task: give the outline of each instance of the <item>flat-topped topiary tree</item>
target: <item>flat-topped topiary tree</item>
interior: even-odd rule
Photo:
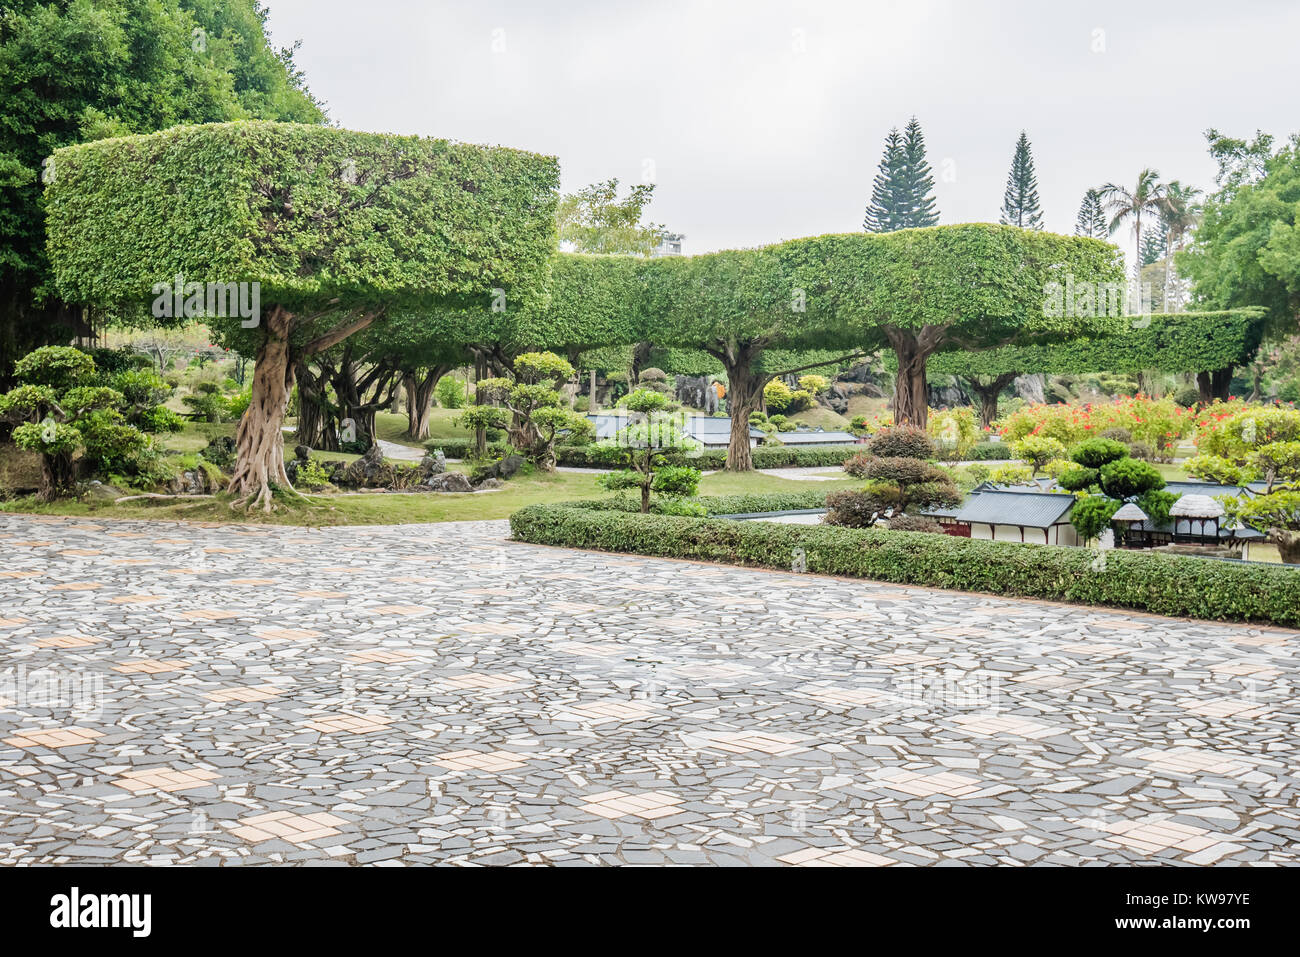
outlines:
[[[291,488],[284,470],[281,429],[297,363],[396,313],[447,307],[510,312],[541,296],[556,241],[557,164],[554,158],[497,147],[279,123],[241,122],[189,127],[68,147],[55,154],[57,174],[47,193],[49,253],[60,292],[67,300],[111,307],[144,323],[175,324],[204,318],[225,343],[256,356],[251,403],[238,427],[236,464],[231,486],[242,502],[270,508],[272,487]]]

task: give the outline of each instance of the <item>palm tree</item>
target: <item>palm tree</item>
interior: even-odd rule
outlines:
[[[1176,179],[1167,184],[1160,210],[1161,220],[1166,232],[1166,254],[1164,268],[1164,288],[1162,296],[1165,312],[1169,311],[1169,285],[1174,251],[1185,244],[1201,218],[1201,209],[1197,202],[1204,193],[1200,189],[1182,184]]]
[[[1134,225],[1134,233],[1138,254],[1135,258],[1135,276],[1140,280],[1141,262],[1142,218],[1144,214],[1159,215],[1167,188],[1159,182],[1159,173],[1147,167],[1141,171],[1134,189],[1130,190],[1113,183],[1107,183],[1098,191],[1104,207],[1112,215],[1109,230],[1112,235],[1131,218]]]

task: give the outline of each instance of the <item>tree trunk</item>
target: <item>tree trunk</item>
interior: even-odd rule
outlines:
[[[641,484],[641,513],[649,513],[650,497],[651,488],[648,481]]]
[[[1014,371],[996,376],[991,382],[983,382],[975,377],[970,377],[967,381],[970,391],[974,393],[978,400],[980,426],[988,429],[997,418],[1000,393],[1018,376]]]
[[[298,417],[295,437],[299,443],[318,450],[337,451],[339,447],[338,436],[324,391],[325,384],[323,377],[315,375],[307,359],[298,362],[295,372],[298,389]]]
[[[929,355],[938,344],[938,336],[943,331],[931,326],[922,327],[919,335],[909,330],[890,330],[886,333],[898,359],[898,369],[895,380],[894,417],[895,425],[909,425],[925,430],[928,419],[928,394],[926,378],[926,363]]]
[[[41,454],[42,471],[40,488],[38,497],[40,501],[51,502],[61,497],[71,494],[74,488],[74,471],[71,453],[64,452],[56,454]]]
[[[728,410],[730,417],[730,433],[726,464],[727,471],[752,471],[754,466],[751,447],[749,418],[751,413],[758,410],[762,395],[762,391],[768,377],[752,372],[752,351],[748,346],[737,350],[731,349],[717,355],[723,360],[728,375]]]
[[[475,453],[479,458],[486,456],[487,448],[486,431],[482,426],[475,428]],[[485,356],[476,353],[475,360],[475,383],[488,377],[487,361]],[[474,399],[475,405],[486,405],[484,397],[476,385]]]
[[[1222,369],[1198,372],[1196,376],[1201,403],[1208,405],[1217,398],[1222,401],[1228,401],[1234,368],[1228,367]]]
[[[431,430],[431,414],[437,382],[451,370],[446,366],[437,366],[425,371],[423,378],[412,372],[403,373],[403,377],[407,398],[408,436],[418,442],[429,438]]]
[[[1277,546],[1283,563],[1290,564],[1300,564],[1300,531],[1271,528],[1269,532],[1269,537]]]
[[[275,306],[270,311],[264,326],[264,338],[258,349],[253,375],[250,405],[239,423],[236,440],[236,464],[230,487],[239,497],[235,506],[260,504],[265,512],[271,511],[273,485],[288,490],[292,488],[284,469],[282,426],[294,381],[295,365],[290,356],[289,334],[293,316],[281,307]]]

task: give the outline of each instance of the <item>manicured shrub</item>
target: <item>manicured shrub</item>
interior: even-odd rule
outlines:
[[[1011,447],[1001,442],[988,441],[976,443],[966,454],[966,458],[973,461],[1006,460],[1013,458]]]
[[[933,519],[918,515],[905,514],[892,516],[888,521],[889,530],[901,531],[943,534],[943,526]]]
[[[846,461],[843,466],[844,471],[849,475],[856,478],[867,478],[867,470],[872,462],[875,461],[875,456],[865,453],[860,453],[853,456]]]
[[[1012,444],[1014,455],[1028,464],[1035,475],[1048,462],[1064,456],[1066,451],[1063,443],[1052,437],[1040,435],[1031,435]]]
[[[1099,472],[1095,469],[1091,469],[1077,465],[1073,465],[1068,469],[1062,472],[1057,478],[1057,482],[1060,487],[1069,491],[1078,492],[1092,487],[1098,482]]]
[[[856,528],[871,527],[877,519],[888,517],[885,513],[900,506],[901,498],[896,489],[886,488],[870,490],[841,490],[830,493],[826,498],[827,512],[825,523],[831,525]]]
[[[922,459],[931,459],[935,457],[936,451],[932,440],[924,430],[911,426],[904,425],[882,428],[873,435],[866,446],[873,455],[881,457],[898,457]]]
[[[509,521],[517,541],[790,570],[797,557],[808,572],[1011,596],[1130,608],[1168,616],[1267,622],[1288,626],[1300,625],[1300,570],[1278,565],[1243,564],[1194,557],[1125,550],[1108,550],[1105,568],[1096,567],[1091,549],[982,540],[898,531],[644,515],[566,505],[534,505],[514,513]]]
[[[1071,459],[1083,467],[1090,469],[1098,469],[1107,464],[1126,457],[1130,452],[1123,441],[1103,438],[1094,438],[1078,443],[1071,452]]]
[[[1129,458],[1123,458],[1100,467],[1100,484],[1103,491],[1112,498],[1125,499],[1140,495],[1150,490],[1162,488],[1165,484],[1164,478],[1156,468],[1148,463]]]

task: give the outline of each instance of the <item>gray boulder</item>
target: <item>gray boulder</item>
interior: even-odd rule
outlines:
[[[428,489],[438,492],[469,492],[474,491],[467,476],[460,472],[446,472],[430,476],[423,484]]]

